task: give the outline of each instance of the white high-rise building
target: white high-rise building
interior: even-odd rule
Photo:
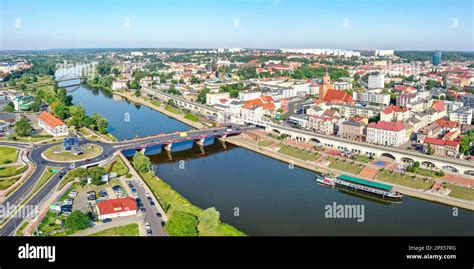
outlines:
[[[376,50],[375,52],[375,56],[393,56],[394,54],[394,50]]]
[[[371,89],[377,89],[384,88],[384,75],[382,72],[381,74],[371,75],[369,75],[368,80],[368,88]]]

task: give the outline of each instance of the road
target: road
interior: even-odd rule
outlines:
[[[146,211],[147,212],[142,212],[144,221],[144,223],[150,223],[151,228],[153,236],[166,236],[166,234],[162,226],[161,227],[161,222],[164,221],[162,217],[158,217],[157,214],[159,212],[157,208],[157,201],[154,201],[156,206],[152,206],[148,200],[146,195],[146,191],[143,185],[144,183],[140,180],[131,181],[132,185],[136,189],[138,196],[141,200]]]

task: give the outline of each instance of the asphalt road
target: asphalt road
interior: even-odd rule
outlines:
[[[147,212],[142,212],[144,221],[144,223],[150,223],[151,228],[153,236],[166,236],[166,234],[162,226],[161,227],[161,222],[164,221],[162,217],[157,216],[158,211],[156,201],[154,206],[151,205],[145,193],[146,191],[144,187],[138,183],[145,184],[140,180],[134,180],[130,182],[136,190],[139,198],[140,198],[143,205]]]

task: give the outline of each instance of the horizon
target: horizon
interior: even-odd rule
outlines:
[[[156,1],[138,0],[133,2],[124,0],[110,1],[74,0],[66,2],[55,0],[5,0],[1,2],[0,51],[25,50],[93,49],[103,48],[144,49],[172,48],[195,49],[224,48],[276,49],[285,48],[322,48],[364,50],[391,49],[401,51],[474,51],[472,14],[473,8],[471,0],[439,1],[418,0],[414,1],[403,0],[396,3],[371,0],[363,0],[356,3],[348,0],[326,1],[288,0],[245,0],[223,1],[214,0],[192,1],[188,0],[174,1]]]

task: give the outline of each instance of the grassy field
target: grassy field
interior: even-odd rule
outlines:
[[[121,176],[126,175],[129,171],[128,167],[124,164],[123,160],[119,157],[115,157],[113,160],[105,165],[104,168],[108,173],[109,169],[111,172],[116,172],[117,174],[117,176]]]
[[[256,144],[259,146],[262,146],[267,147],[275,143],[275,142],[267,140],[262,140],[264,141],[260,141]]]
[[[184,118],[194,122],[197,122],[199,119],[199,117],[193,114],[188,113],[188,114],[185,115]]]
[[[342,171],[358,175],[363,168],[364,167],[358,164],[352,164],[352,161],[346,161],[344,162],[343,160],[334,158],[332,157],[328,157],[327,160],[331,161],[331,164],[328,166],[331,168]]]
[[[168,106],[165,107],[165,111],[166,110],[172,113],[177,114],[181,114],[181,111],[173,107],[168,105]]]
[[[167,213],[168,218],[172,218],[174,212],[181,211],[188,212],[198,217],[203,211],[202,209],[192,204],[185,198],[178,193],[166,183],[157,177],[151,172],[140,174],[158,200],[163,208]],[[229,225],[220,222],[215,228],[208,230],[200,230],[198,235],[205,236],[243,236],[245,234]]]
[[[316,152],[309,152],[296,148],[281,144],[280,145],[280,149],[277,151],[280,153],[296,158],[307,161],[307,160],[312,161],[314,161],[319,158],[320,154]]]
[[[0,165],[14,162],[17,160],[18,151],[16,148],[4,146],[0,146]]]
[[[355,155],[354,158],[355,161],[366,163],[370,162],[371,159],[368,156],[364,155]]]
[[[138,224],[134,223],[135,224],[131,224],[123,226],[116,227],[104,230],[90,235],[91,236],[139,236],[139,228]]]
[[[451,184],[447,184],[447,188],[451,189],[452,190],[449,195],[449,196],[461,199],[467,200],[474,201],[474,189],[465,187],[458,186]]]
[[[0,178],[5,178],[15,176],[20,174],[26,171],[28,167],[27,165],[22,165],[24,166],[18,165],[14,166],[2,167],[0,169]]]
[[[162,103],[160,101],[156,100],[152,100],[151,102],[150,100],[150,103],[158,107],[160,107]]]
[[[102,147],[95,145],[88,147],[86,146],[84,149],[84,154],[80,155],[75,155],[69,152],[54,153],[55,150],[60,150],[62,147],[62,145],[56,145],[45,150],[43,153],[46,158],[55,161],[73,161],[85,159],[94,157],[98,155],[103,151]]]
[[[15,178],[5,179],[0,179],[0,190],[4,190],[6,189],[15,183],[20,177],[13,177]]]
[[[58,218],[60,221],[64,221],[66,218],[65,216],[61,215],[59,217],[53,212],[48,212],[43,219],[38,228],[39,231],[41,235],[50,236],[61,236],[66,235],[65,231],[62,228],[60,224],[55,223]]]
[[[404,186],[417,189],[422,189],[426,190],[431,188],[435,181],[431,179],[425,180],[418,178],[415,179],[411,176],[403,175],[399,173],[393,172],[395,173],[390,173],[390,172],[386,170],[380,172],[376,179],[379,180]]]

